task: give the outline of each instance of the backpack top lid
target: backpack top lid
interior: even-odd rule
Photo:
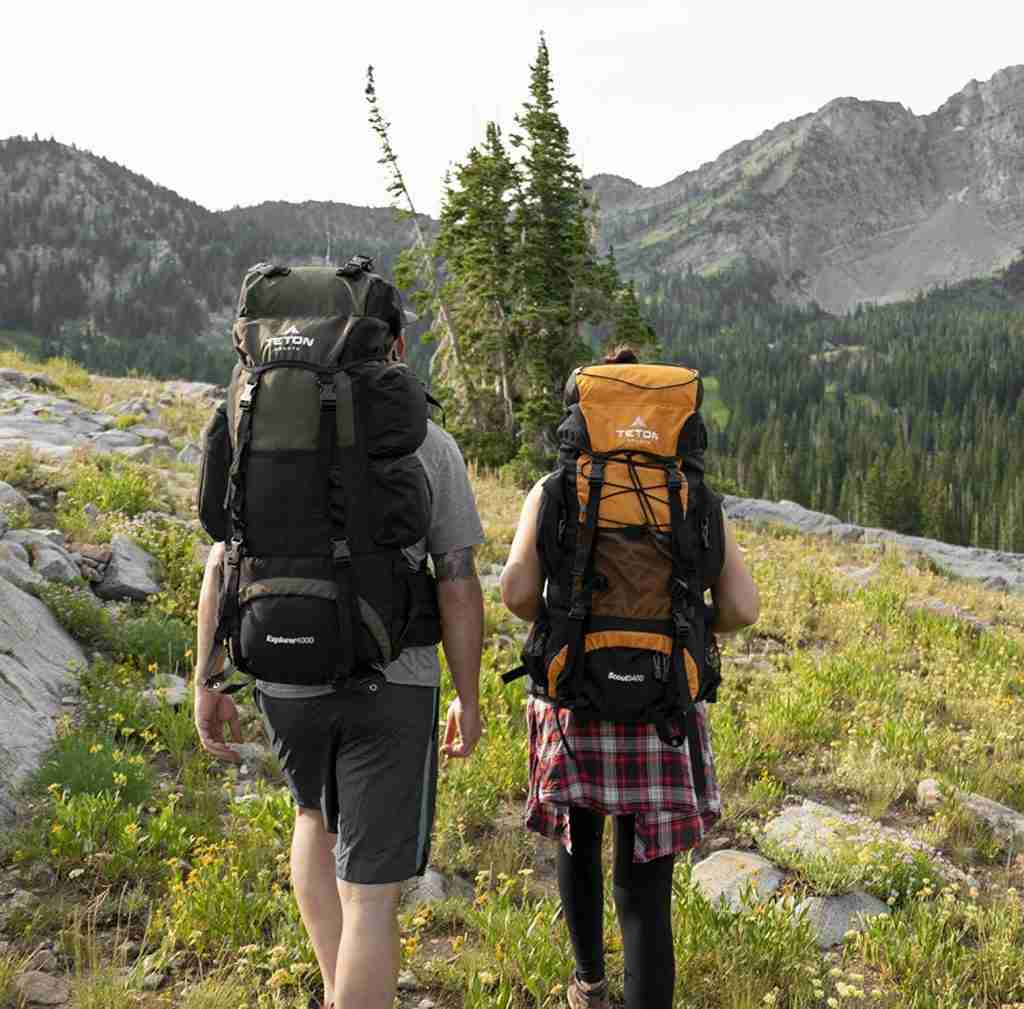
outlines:
[[[365,257],[355,257],[345,267],[317,266],[290,267],[262,262],[248,270],[238,300],[238,318],[234,328],[234,343],[244,364],[266,364],[287,359],[334,366],[366,358],[384,356],[405,322],[399,289],[371,271],[372,262]]]
[[[699,442],[693,444],[692,429],[696,426],[702,428],[698,413],[703,397],[703,384],[698,371],[677,365],[651,364],[607,364],[581,367],[572,372],[564,394],[571,414],[560,430],[580,447],[597,454],[636,451],[664,457],[681,457],[705,446]],[[578,417],[585,424],[586,443],[580,443],[578,425],[572,422]]]

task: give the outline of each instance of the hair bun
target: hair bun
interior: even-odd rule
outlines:
[[[608,364],[634,364],[639,363],[639,358],[635,350],[630,345],[619,345],[610,350],[603,359],[603,363]]]

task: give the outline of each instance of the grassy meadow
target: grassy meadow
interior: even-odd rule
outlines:
[[[701,850],[677,865],[674,907],[678,1009],[853,1009],[1003,1009],[1024,1004],[1024,857],[952,799],[926,814],[915,805],[917,783],[928,776],[1024,810],[1024,599],[953,581],[898,553],[740,526],[737,538],[763,595],[760,624],[723,642],[725,682],[711,720],[726,813]],[[166,590],[146,604],[125,605],[113,616],[85,590],[50,586],[41,593],[59,619],[95,656],[48,758],[25,790],[18,825],[0,838],[0,892],[26,892],[0,905],[0,1008],[19,1006],[13,979],[43,943],[50,945],[80,1007],[207,1009],[228,1005],[300,1009],[315,990],[315,965],[288,888],[291,803],[272,760],[243,769],[216,763],[197,749],[189,707],[145,706],[140,693],[154,673],[186,672],[191,665],[192,615],[200,577],[193,533],[147,514],[155,507],[188,515],[187,494],[169,491],[182,471],[80,459],[58,471],[18,452],[0,457],[0,478],[21,486],[64,490],[55,521],[77,533],[87,501],[103,502],[98,538],[126,528],[160,559]],[[485,735],[474,758],[442,767],[432,864],[473,881],[475,895],[402,914],[404,962],[421,987],[399,996],[408,1007],[428,996],[438,1007],[533,1009],[562,1006],[572,959],[555,889],[553,845],[526,834],[519,825],[527,778],[523,687],[503,687],[498,675],[515,664],[525,626],[504,611],[493,588],[487,592],[487,634],[482,676]],[[742,914],[710,906],[690,881],[691,864],[718,847],[757,849],[779,859],[760,834],[765,819],[802,797],[859,812],[941,852],[941,860],[882,840],[820,858],[789,858],[783,890],[762,904],[751,895]],[[820,952],[796,906],[805,895],[841,892],[856,887],[869,890],[894,910],[828,953]],[[478,556],[481,570],[504,561],[518,515],[522,492],[493,475],[472,474],[488,539]],[[70,395],[97,406],[155,391],[145,380],[99,380],[67,370],[61,383]],[[607,935],[614,998],[621,1000],[621,955],[608,886]],[[172,421],[175,438],[194,438],[204,411],[182,405]],[[262,740],[258,716],[247,693],[241,695],[247,739]],[[948,864],[972,875],[971,886],[950,881]]]

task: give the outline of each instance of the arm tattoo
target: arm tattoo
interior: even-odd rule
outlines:
[[[437,554],[432,556],[437,582],[450,581],[475,577],[476,573],[473,548],[469,547],[452,551],[444,554]]]

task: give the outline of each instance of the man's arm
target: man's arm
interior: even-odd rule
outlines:
[[[443,752],[448,757],[469,757],[480,738],[482,728],[479,704],[479,677],[483,635],[483,597],[474,562],[472,547],[432,556],[437,583],[444,652],[457,695],[448,710]]]
[[[220,669],[225,661],[225,652],[222,644],[213,642],[216,629],[221,577],[221,563],[225,545],[219,543],[214,545],[207,560],[200,596],[197,615],[196,665],[194,676],[195,722],[201,744],[206,751],[213,755],[236,763],[240,761],[240,756],[224,742],[224,722],[229,724],[234,741],[241,741],[242,735],[237,707],[230,696],[206,689],[202,684],[212,672]]]

